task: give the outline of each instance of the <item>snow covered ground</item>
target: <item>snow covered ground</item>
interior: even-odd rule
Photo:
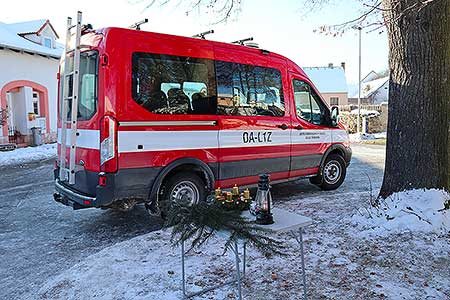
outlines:
[[[450,299],[450,232],[440,224],[448,224],[448,211],[437,216],[437,211],[448,196],[440,191],[403,193],[389,200],[380,218],[366,219],[361,214],[369,208],[370,194],[375,194],[381,182],[381,172],[372,172],[366,167],[384,155],[384,147],[356,147],[355,158],[349,171],[352,181],[343,186],[339,192],[295,192],[296,187],[288,185],[274,194],[275,206],[312,217],[314,222],[305,235],[307,278],[309,299],[436,299],[441,300]],[[181,275],[179,250],[170,246],[168,231],[156,231],[113,245],[87,257],[69,269],[50,279],[39,291],[37,299],[181,299],[180,280]],[[301,299],[301,280],[299,252],[295,241],[288,235],[280,235],[291,247],[289,257],[265,258],[251,248],[248,252],[247,276],[244,282],[244,299],[274,299],[293,300]],[[221,256],[223,242],[222,238],[215,238],[199,252],[191,252],[187,260],[188,270],[188,280],[193,290],[212,284],[223,282],[233,273],[233,262],[230,255]],[[236,299],[228,286],[195,299]],[[403,209],[409,209],[423,216],[422,220],[409,213],[398,213]],[[387,215],[394,218],[391,224],[380,220]],[[381,230],[384,224],[390,224],[390,231]],[[430,205],[424,205],[430,197],[435,200]],[[430,217],[436,226],[429,226]],[[411,200],[409,208],[405,199]]]
[[[14,165],[27,163],[36,161],[48,159],[52,158],[56,156],[57,148],[57,143],[47,144],[35,147],[31,147],[19,148],[12,151],[0,151],[0,168],[2,167]]]

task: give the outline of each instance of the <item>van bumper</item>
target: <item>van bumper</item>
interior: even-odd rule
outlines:
[[[143,201],[147,199],[154,181],[161,168],[152,168],[132,169],[120,170],[116,173],[106,173],[106,185],[102,186],[98,185],[98,173],[90,171],[78,171],[86,173],[79,177],[89,179],[95,182],[83,182],[83,184],[76,184],[73,187],[59,180],[59,168],[55,168],[54,172],[56,193],[54,195],[54,200],[60,203],[71,207],[75,209],[94,207],[106,207],[112,204],[113,202],[131,198]],[[89,193],[84,192],[77,189],[78,186],[94,186],[94,189],[90,189]]]

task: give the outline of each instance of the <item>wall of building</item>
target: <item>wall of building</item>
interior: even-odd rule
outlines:
[[[369,98],[361,98],[361,104],[364,105],[370,105],[372,100]],[[348,104],[351,105],[357,105],[358,103],[358,98],[349,98],[348,100]]]
[[[336,97],[339,98],[339,104],[337,105],[347,105],[348,103],[348,93],[321,93],[322,96],[326,102],[330,105],[330,100],[332,97]]]
[[[55,59],[43,57],[38,55],[34,55],[17,53],[13,51],[4,49],[6,50],[0,50],[0,74],[0,89],[10,82],[17,80],[28,80],[37,83],[46,87],[48,92],[49,129],[50,133],[56,133],[57,129],[56,110],[57,112],[57,80],[56,76],[58,69],[59,61]],[[0,136],[2,135],[1,126],[0,127]],[[15,119],[16,124],[19,119]]]

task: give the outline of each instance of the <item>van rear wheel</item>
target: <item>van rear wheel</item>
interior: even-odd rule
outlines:
[[[310,179],[310,182],[317,185],[324,190],[332,190],[336,189],[341,186],[346,176],[346,164],[344,159],[341,155],[335,154],[330,154],[326,159],[321,170],[321,175],[319,175]]]
[[[159,206],[162,218],[166,218],[169,211],[173,203],[184,203],[188,205],[192,205],[200,202],[201,201],[206,201],[206,187],[204,182],[197,174],[190,172],[182,172],[170,177],[162,186],[162,192],[159,201]]]

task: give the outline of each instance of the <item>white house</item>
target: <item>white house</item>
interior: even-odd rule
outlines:
[[[312,81],[326,102],[330,105],[348,105],[348,91],[345,73],[345,63],[341,63],[341,66],[335,66],[331,63],[326,67],[303,67],[303,69],[308,76]]]
[[[361,82],[361,103],[364,104],[377,105],[388,102],[389,90],[389,76],[382,76],[373,71],[371,71]],[[349,104],[357,104],[358,100],[358,89],[356,86],[352,91],[349,97]]]
[[[54,141],[56,137],[57,125],[56,115],[57,107],[57,76],[59,61],[64,48],[55,41],[59,37],[48,19],[32,21],[10,24],[0,23],[0,110],[0,143],[16,143],[20,146],[30,144],[31,127],[41,127],[45,143]]]

